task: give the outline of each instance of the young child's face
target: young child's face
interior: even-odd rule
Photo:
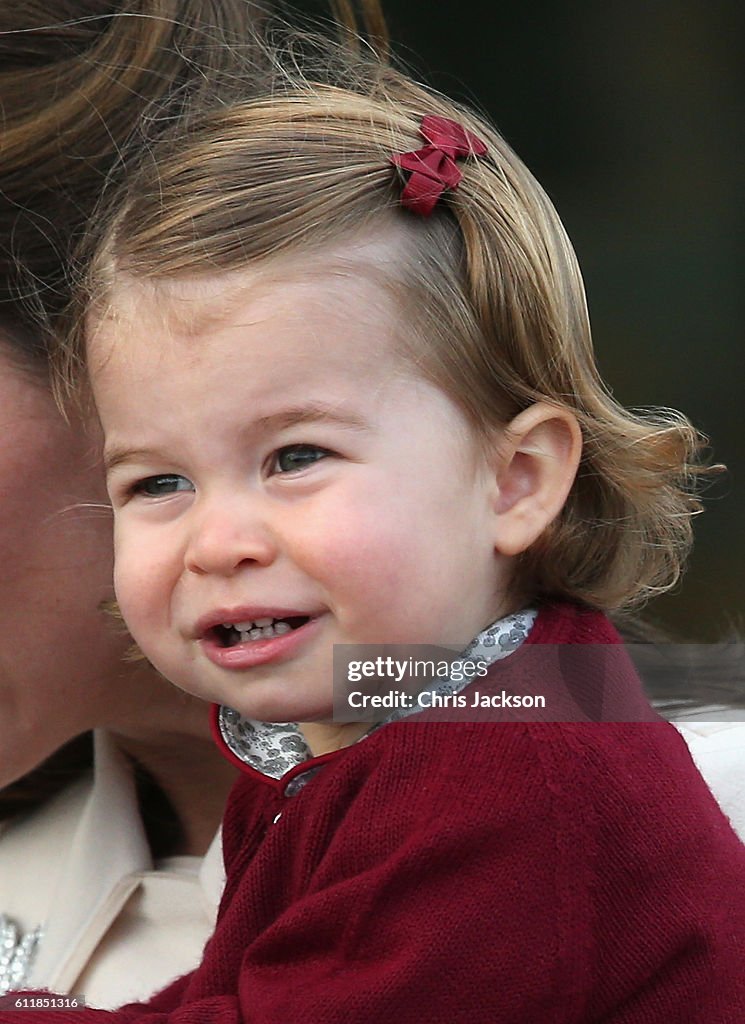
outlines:
[[[133,286],[115,296],[116,313],[95,325],[89,349],[93,389],[105,434],[109,489],[115,513],[116,591],[125,618],[140,648],[163,674],[188,692],[231,706],[247,717],[276,721],[323,720],[332,710],[331,660],[334,643],[431,643],[461,646],[502,612],[505,567],[494,546],[495,479],[461,412],[445,394],[413,373],[398,353],[394,332],[403,331],[390,296],[376,284],[321,273],[258,281],[245,274],[237,292],[235,275],[193,285],[183,281],[156,292]]]

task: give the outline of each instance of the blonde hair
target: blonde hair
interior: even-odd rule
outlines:
[[[518,560],[514,584],[529,599],[570,598],[607,610],[633,606],[675,584],[691,541],[691,517],[700,507],[694,495],[702,438],[682,415],[668,410],[632,414],[618,405],[602,384],[594,362],[584,290],[575,254],[550,199],[505,141],[482,118],[379,61],[327,43],[294,40],[268,54],[261,80],[247,72],[246,100],[215,101],[190,112],[170,137],[161,139],[146,156],[99,244],[76,311],[102,309],[119,276],[152,280],[236,270],[286,254],[324,247],[398,222],[406,236],[390,277],[410,315],[418,366],[460,405],[479,432],[486,434],[538,400],[571,410],[581,425],[585,447],[580,469],[565,508],[543,536]],[[460,162],[463,179],[426,220],[400,206],[401,174],[391,165],[390,155],[421,148],[420,122],[425,113],[455,119],[487,144],[488,155]],[[61,362],[63,379],[77,384],[86,359],[80,314]]]

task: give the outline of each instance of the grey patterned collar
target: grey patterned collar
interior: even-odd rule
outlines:
[[[313,758],[297,723],[274,723],[255,721],[244,718],[235,710],[224,706],[219,709],[218,722],[221,736],[229,750],[245,764],[274,780],[281,780],[286,773]],[[527,609],[499,619],[476,636],[460,655],[460,659],[475,663],[490,664],[507,656],[520,646],[527,637],[537,617],[537,610]],[[457,681],[450,679],[439,680],[423,687],[423,691],[430,691],[439,694],[456,694],[469,685],[476,673],[475,667],[474,672]],[[372,727],[367,736],[390,722],[397,721],[416,712],[416,708],[405,710],[398,709],[383,721]],[[297,791],[316,769],[310,765],[308,772],[294,778],[290,784],[292,791]]]

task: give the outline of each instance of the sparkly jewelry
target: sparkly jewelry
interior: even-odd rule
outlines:
[[[22,988],[27,980],[29,973],[42,933],[41,925],[23,937],[17,924],[5,914],[0,914],[0,996]]]
[[[421,216],[430,216],[444,191],[456,189],[463,175],[456,165],[456,159],[472,156],[484,156],[487,152],[487,146],[478,137],[453,120],[435,115],[428,115],[422,118],[420,133],[428,144],[418,150],[393,155],[390,162],[411,174],[401,194],[401,204]]]

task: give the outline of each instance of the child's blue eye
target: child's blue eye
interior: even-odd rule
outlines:
[[[275,454],[273,460],[272,471],[279,473],[290,473],[299,471],[321,460],[331,454],[328,450],[307,444],[296,444],[279,449]]]
[[[194,491],[194,485],[185,477],[173,474],[162,474],[148,477],[138,482],[134,488],[135,493],[150,497],[159,497],[181,491]]]

